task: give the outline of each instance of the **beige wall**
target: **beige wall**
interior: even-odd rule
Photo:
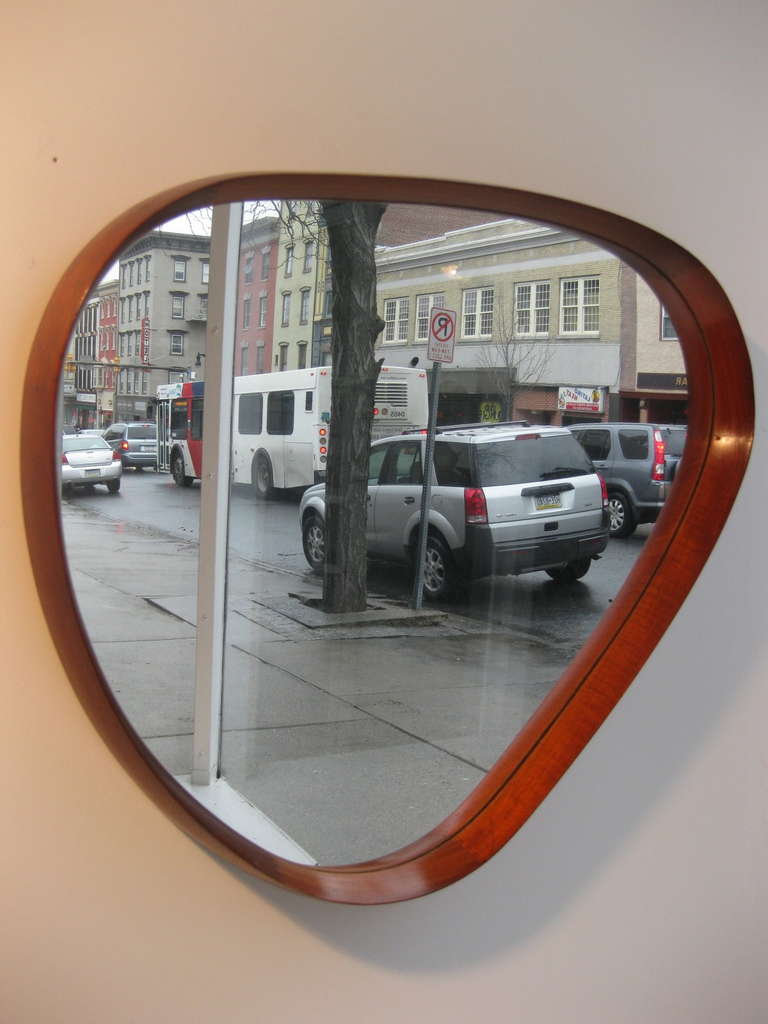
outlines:
[[[684,373],[685,367],[680,346],[677,341],[661,340],[661,307],[659,301],[645,282],[637,277],[637,372],[672,373]]]
[[[0,849],[0,1016],[10,1024],[301,1021],[342,1024],[399,1020],[567,1022],[754,1022],[766,1019],[765,724],[768,718],[765,586],[768,552],[760,539],[768,488],[765,402],[768,350],[763,324],[766,137],[763,131],[765,5],[752,0],[731,8],[682,1],[660,4],[501,2],[435,11],[434,5],[293,4],[288,26],[281,5],[187,2],[181,19],[175,7],[136,0],[126,22],[115,5],[11,0],[4,8],[0,91],[5,144],[0,173],[6,199],[2,267],[4,489],[0,764],[4,837]],[[20,388],[34,331],[54,285],[80,247],[118,213],[149,194],[211,174],[251,170],[346,171],[468,179],[564,196],[622,213],[669,235],[707,265],[730,295],[754,355],[758,397],[758,440],[741,497],[695,590],[636,682],[586,751],[522,831],[483,870],[441,894],[406,905],[364,909],[323,905],[238,877],[181,835],[131,783],[85,719],[48,638],[26,555],[19,487]],[[124,128],[114,105],[136,94],[156,97]],[[280,97],[267,103],[264,82],[280,83]],[[196,87],[187,95],[182,79],[193,72]]]

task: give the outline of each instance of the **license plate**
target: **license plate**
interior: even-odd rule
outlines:
[[[542,510],[557,509],[562,507],[560,494],[550,494],[548,495],[540,495],[535,498],[535,510]]]
[[[141,447],[141,451],[146,452],[150,452],[154,451],[154,446],[146,445],[142,446]]]
[[[90,477],[98,477],[100,474],[100,469],[96,468],[97,469],[85,469],[85,476]]]

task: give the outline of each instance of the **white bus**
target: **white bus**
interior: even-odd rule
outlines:
[[[233,483],[250,485],[258,496],[265,497],[275,488],[300,488],[325,480],[330,425],[332,368],[328,367],[243,376],[234,378],[232,463]],[[427,373],[417,368],[382,366],[376,386],[373,414],[372,440],[409,429],[425,429],[428,422]]]

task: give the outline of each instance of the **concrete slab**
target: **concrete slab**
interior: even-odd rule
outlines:
[[[78,569],[73,569],[71,573],[78,606],[88,635],[93,643],[124,640],[143,641],[170,640],[195,636],[195,630],[186,623],[150,604],[142,598],[131,595],[92,577]]]
[[[280,729],[225,732],[223,739],[223,771],[229,782],[322,864],[353,862],[384,854],[418,838],[449,815],[485,774],[383,723],[363,720],[332,725]]]

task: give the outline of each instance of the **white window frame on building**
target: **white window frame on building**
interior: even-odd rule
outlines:
[[[493,333],[493,326],[495,295],[493,286],[483,286],[462,291],[461,338],[491,338]]]
[[[270,275],[271,267],[271,248],[269,247],[262,250],[261,273],[261,280],[268,280]]]
[[[302,341],[298,343],[297,350],[297,369],[304,369],[307,365],[307,355],[308,345],[306,341]]]
[[[299,323],[303,325],[309,323],[310,301],[311,292],[310,288],[303,288],[300,293],[300,302]]]
[[[560,279],[560,334],[566,336],[580,335],[593,337],[599,335],[600,291],[600,281],[598,276],[593,275],[584,277]]]
[[[251,312],[252,300],[250,295],[244,297],[242,311],[242,329],[249,329],[251,322]]]
[[[170,332],[169,345],[169,354],[173,356],[184,356],[185,340],[184,332]]]
[[[243,344],[241,347],[241,352],[240,369],[241,375],[246,375],[248,372],[248,354],[249,348],[247,344]]]
[[[291,292],[283,292],[281,298],[281,326],[289,326],[290,318]]]
[[[315,241],[307,241],[305,244],[305,249],[303,271],[305,273],[311,272],[314,266],[314,260],[316,245]]]
[[[266,328],[267,324],[268,302],[268,296],[262,295],[259,299],[259,317],[258,324],[259,328]]]
[[[431,313],[434,308],[445,308],[445,293],[441,293],[421,294],[416,296],[416,318],[415,341],[428,341],[429,337],[429,326]]]
[[[201,259],[200,263],[201,267],[201,284],[208,285],[209,281],[209,271],[210,265],[208,259]]]
[[[284,277],[291,277],[293,272],[294,254],[295,249],[294,245],[286,246],[285,257]]]
[[[187,258],[182,256],[172,256],[173,264],[173,272],[172,279],[175,283],[186,282],[187,278]]]
[[[279,344],[278,368],[281,372],[287,370],[288,362],[288,344],[284,342]]]
[[[185,311],[186,293],[176,292],[177,293],[171,292],[171,319],[185,319]]]
[[[397,343],[408,340],[410,301],[410,296],[404,296],[384,300],[384,343]]]
[[[550,331],[550,317],[551,285],[549,280],[532,282],[519,282],[515,284],[514,293],[514,332],[516,337],[541,337],[548,336]]]
[[[661,308],[660,339],[664,341],[679,341],[678,335],[671,318],[663,306]]]

